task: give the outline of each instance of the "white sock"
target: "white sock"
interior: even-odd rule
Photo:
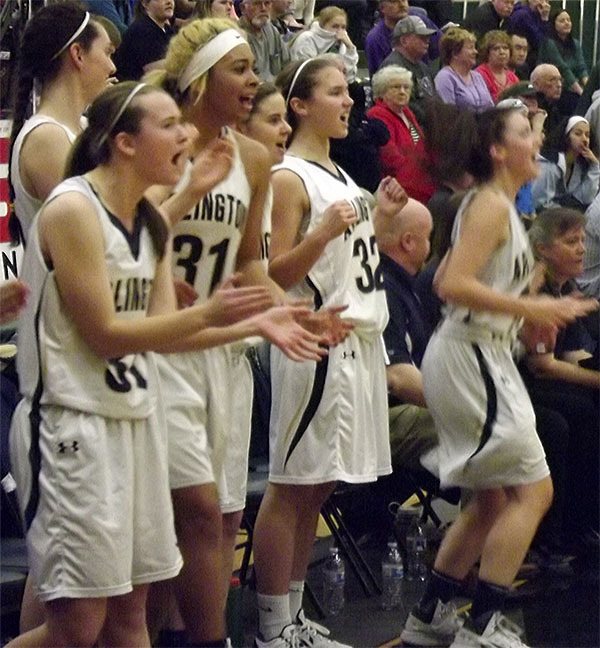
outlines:
[[[259,615],[259,633],[265,641],[269,641],[278,636],[285,626],[289,625],[292,621],[290,613],[289,595],[270,595],[257,593],[257,604]]]
[[[290,613],[292,621],[295,622],[299,613],[302,608],[303,595],[304,589],[304,581],[291,581],[289,588],[289,601]]]

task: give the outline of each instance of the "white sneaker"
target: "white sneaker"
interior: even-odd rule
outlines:
[[[521,641],[522,629],[499,612],[495,612],[489,621],[482,635],[479,635],[465,626],[458,632],[453,643],[450,648],[529,648]]]
[[[404,645],[437,647],[450,645],[461,628],[463,621],[458,615],[457,608],[453,602],[444,603],[438,600],[431,622],[427,623],[421,620],[412,613],[408,617],[404,628],[400,636]]]
[[[330,633],[329,629],[306,617],[303,610],[300,610],[296,620],[296,627],[303,646],[308,646],[312,648],[352,648],[348,645],[344,644],[329,638]]]
[[[258,636],[255,637],[254,644],[255,648],[305,648],[310,645],[304,642],[300,637],[297,625],[290,624],[285,626],[278,636],[268,641],[263,640]]]

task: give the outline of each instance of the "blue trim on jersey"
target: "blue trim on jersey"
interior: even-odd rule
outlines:
[[[41,400],[43,392],[43,385],[41,361],[41,349],[39,329],[45,286],[47,281],[47,275],[41,288],[39,301],[35,316],[36,343],[38,354],[38,367],[39,377],[33,397],[29,417],[31,438],[28,456],[31,472],[31,488],[28,501],[24,513],[24,522],[26,531],[30,528],[38,508],[40,496],[39,479],[41,468],[40,434],[41,420]]]
[[[467,461],[471,459],[481,451],[491,436],[493,427],[496,421],[497,415],[497,395],[495,386],[492,378],[480,348],[477,344],[471,344],[477,360],[482,378],[485,386],[487,405],[486,418],[483,426],[479,444],[475,451],[471,454]]]

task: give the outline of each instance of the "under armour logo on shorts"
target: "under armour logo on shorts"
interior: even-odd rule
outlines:
[[[63,442],[58,442],[58,451],[61,455],[67,452],[67,451],[76,452],[79,450],[78,440],[73,440],[70,444],[66,444]]]

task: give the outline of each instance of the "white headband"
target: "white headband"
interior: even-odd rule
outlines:
[[[565,134],[568,134],[574,127],[577,123],[582,122],[586,123],[589,127],[589,123],[588,121],[585,117],[579,116],[573,116],[571,117],[570,117],[567,123],[565,130]]]
[[[197,79],[210,69],[221,59],[234,48],[247,42],[237,29],[230,28],[220,33],[195,52],[179,78],[178,83],[178,88],[182,93],[190,86],[193,81]]]
[[[289,102],[291,98],[292,93],[296,83],[301,73],[304,68],[312,59],[309,58],[302,62],[297,69],[293,77],[289,87],[285,102],[287,108],[289,106]]]
[[[90,19],[90,14],[86,11],[83,19],[81,23],[77,29],[62,47],[52,56],[51,60],[54,60],[62,54],[77,38],[83,31],[86,27]]]
[[[98,150],[103,145],[112,130],[118,122],[122,115],[133,99],[142,88],[146,87],[147,84],[143,83],[139,83],[131,90],[124,100],[121,106],[114,117],[104,131],[97,143]]]

